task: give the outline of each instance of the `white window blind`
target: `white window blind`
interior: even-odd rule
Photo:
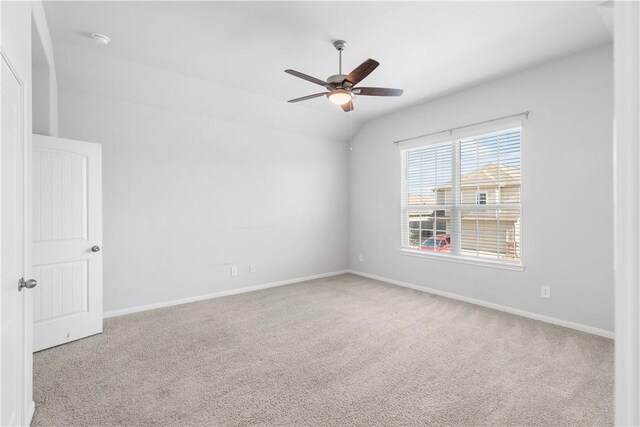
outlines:
[[[450,256],[480,259],[519,264],[521,256],[521,131],[519,127],[487,134],[416,146],[401,148],[402,174],[401,226],[402,230],[402,248],[411,250]]]

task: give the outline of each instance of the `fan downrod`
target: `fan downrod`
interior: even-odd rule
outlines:
[[[342,75],[342,53],[347,43],[343,40],[335,40],[333,44],[336,49],[338,50],[339,54],[339,75]]]

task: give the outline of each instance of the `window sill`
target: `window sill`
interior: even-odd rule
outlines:
[[[526,267],[520,264],[516,264],[480,259],[475,259],[466,257],[440,254],[430,253],[426,253],[421,251],[401,248],[399,251],[402,255],[418,257],[463,264],[507,270],[514,271],[524,271]]]

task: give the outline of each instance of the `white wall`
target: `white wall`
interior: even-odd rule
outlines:
[[[137,63],[109,54],[111,44],[102,47],[93,43],[86,49],[56,43],[55,52],[58,89],[79,93],[89,93],[123,101],[247,124],[312,136],[347,141],[350,115],[330,104],[325,104],[323,108],[316,108],[304,103],[287,103],[285,97],[277,98],[262,95],[228,86],[222,81],[215,83],[190,77],[182,74]],[[355,116],[352,125],[355,133],[360,123]]]
[[[32,27],[31,31],[32,55],[32,79],[33,133],[54,136],[58,136],[58,110],[57,77],[51,38],[42,2],[33,2],[32,7]]]
[[[131,102],[120,98],[69,90],[73,85],[69,81],[59,87],[61,137],[103,143],[104,267],[104,308],[110,311],[345,269],[347,265],[348,227],[348,152],[344,142],[284,131],[167,108]],[[160,93],[166,89],[158,83],[174,77],[173,85],[183,77],[145,67],[146,77]],[[239,276],[231,278],[226,263],[238,264]],[[250,275],[249,264],[256,264],[257,272]],[[148,86],[144,90],[152,91],[154,87]],[[128,69],[138,67],[129,63]]]
[[[32,121],[32,132],[36,134],[45,135],[51,135],[50,130],[50,115],[51,115],[49,98],[50,90],[50,76],[48,67],[40,64],[34,64],[32,68],[32,102],[33,108]]]
[[[613,106],[612,49],[610,45],[598,48],[466,90],[365,124],[354,140],[350,163],[350,267],[355,270],[388,278],[605,330],[613,331],[613,287],[612,138]],[[523,130],[522,152],[523,172],[523,214],[522,243],[525,272],[516,272],[408,256],[399,253],[400,235],[400,155],[392,141],[519,112],[530,109],[531,115]],[[551,286],[552,299],[541,299],[540,285]],[[358,262],[358,254],[364,254],[364,262]]]

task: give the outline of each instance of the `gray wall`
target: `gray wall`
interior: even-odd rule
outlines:
[[[348,152],[343,142],[270,129],[152,106],[147,106],[93,94],[60,90],[60,137],[101,143],[103,148],[104,276],[104,306],[106,312],[121,309],[340,270],[347,267],[348,212],[347,208]],[[226,262],[239,266],[239,276],[231,277]],[[250,264],[256,264],[257,272],[250,274]]]
[[[350,268],[359,271],[559,319],[613,331],[613,227],[612,200],[613,177],[612,142],[613,105],[612,48],[607,45],[444,97],[365,124],[354,140],[350,163]],[[524,124],[522,147],[523,176],[522,180],[523,208],[522,248],[525,272],[511,271],[408,256],[400,253],[400,154],[391,141],[519,112],[531,110],[530,119]],[[551,286],[552,299],[541,299],[540,285]],[[363,263],[358,260],[359,253],[365,257]]]
[[[185,94],[173,109],[170,102],[144,104],[143,99],[160,99],[161,83],[174,84],[183,77],[103,57],[99,69],[92,68],[96,58],[87,59],[86,67],[70,70],[60,84],[60,136],[102,143],[104,152],[105,310],[109,311],[338,270],[347,268],[606,330],[613,330],[612,181],[612,46],[603,46],[454,94],[370,122],[355,136],[351,154],[340,141],[248,124],[245,119],[218,118],[192,111]],[[400,175],[399,152],[391,141],[407,137],[522,111],[532,111],[523,131],[523,246],[524,272],[510,271],[400,255]],[[126,68],[131,73],[124,88],[99,86],[102,78]],[[552,300],[540,298],[540,285],[551,286]],[[230,278],[226,262],[239,265],[240,276]],[[150,84],[135,80],[142,71]],[[249,274],[249,263],[257,265],[257,273]],[[125,89],[140,91],[127,98]],[[66,53],[82,59],[80,52]]]

